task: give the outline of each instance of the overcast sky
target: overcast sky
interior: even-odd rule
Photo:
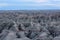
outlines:
[[[60,9],[60,0],[0,0],[0,10],[35,10],[48,9]]]

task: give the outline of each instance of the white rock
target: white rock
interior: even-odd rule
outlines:
[[[26,37],[22,38],[17,38],[14,40],[32,40]]]
[[[5,40],[14,40],[16,37],[15,32],[11,31],[6,37]]]
[[[56,36],[53,40],[60,40],[60,36]]]

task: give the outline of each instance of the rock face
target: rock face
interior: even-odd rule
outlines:
[[[56,36],[53,40],[60,40],[60,36]]]
[[[7,36],[6,36],[4,40],[15,40],[16,38],[15,32],[11,32],[11,30]]]
[[[18,12],[12,12],[11,10],[10,12],[6,12],[6,13],[5,12],[0,13],[0,40],[60,40],[60,14],[59,14],[60,12],[57,12],[55,13],[55,12],[52,12],[51,11],[47,13],[47,12],[42,12],[40,11],[40,12],[33,12],[33,11],[31,12],[29,11],[30,13],[24,11],[23,13],[22,11],[19,12],[19,11]],[[51,14],[48,14],[48,13],[51,13]],[[3,13],[3,14],[2,14]],[[25,13],[25,14],[24,13]],[[30,13],[31,13],[31,14]],[[53,14],[54,13],[54,14]]]

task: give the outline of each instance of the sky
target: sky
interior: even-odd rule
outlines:
[[[0,10],[40,10],[53,9],[60,9],[60,0],[0,0]]]

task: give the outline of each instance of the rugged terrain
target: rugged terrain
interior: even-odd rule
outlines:
[[[25,11],[21,10],[23,11],[0,11],[0,40],[60,40],[60,11],[58,10],[59,11],[54,10],[56,11],[51,10],[53,11],[49,10],[51,11]]]

